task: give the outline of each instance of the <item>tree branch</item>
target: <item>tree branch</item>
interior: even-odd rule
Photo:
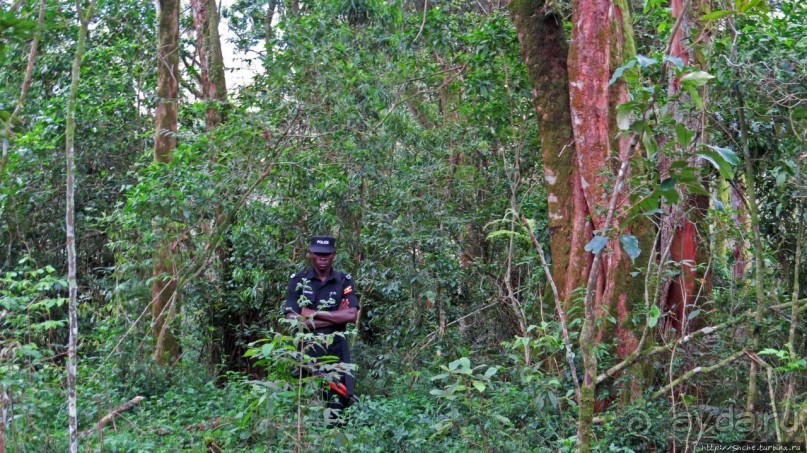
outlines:
[[[513,215],[519,215],[521,221],[528,233],[538,253],[544,272],[552,290],[556,308],[562,331],[563,338],[566,351],[566,357],[575,387],[577,400],[579,403],[581,396],[581,391],[576,369],[568,328],[566,315],[563,309],[563,301],[560,299],[559,292],[549,267],[543,250],[539,242],[532,231],[527,219],[522,215],[515,213]]]
[[[618,373],[634,364],[640,360],[648,358],[660,353],[671,350],[689,342],[697,338],[712,334],[724,329],[739,324],[756,313],[748,311],[730,320],[713,326],[708,326],[691,333],[680,338],[676,342],[670,346],[665,345],[657,346],[644,352],[636,353],[636,350],[621,362],[615,365],[597,377],[597,385],[610,378],[614,378]],[[795,306],[798,312],[804,311],[807,307],[807,299],[803,299],[799,301],[779,304],[769,307],[769,310],[776,310]],[[799,307],[798,304],[805,304]]]
[[[99,420],[97,424],[81,433],[80,438],[83,438],[91,434],[95,431],[100,431],[107,424],[123,412],[128,411],[141,402],[145,398],[142,396],[137,396],[111,411],[105,416]]]
[[[662,396],[673,388],[685,382],[698,374],[707,373],[718,369],[736,360],[740,357],[746,354],[746,350],[741,350],[713,365],[708,367],[696,367],[666,385],[651,396],[651,399],[656,399]]]

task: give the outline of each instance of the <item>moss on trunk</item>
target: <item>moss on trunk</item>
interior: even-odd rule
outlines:
[[[548,10],[545,0],[514,0],[509,5],[518,35],[522,53],[533,88],[533,100],[540,128],[542,157],[547,193],[552,274],[557,284],[560,297],[568,304],[571,290],[584,285],[587,258],[583,248],[585,241],[574,237],[585,233],[574,227],[575,209],[574,187],[577,176],[574,169],[574,136],[572,130],[567,66],[568,50],[562,17]]]

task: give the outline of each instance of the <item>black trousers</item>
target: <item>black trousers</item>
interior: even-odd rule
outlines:
[[[330,345],[318,344],[310,344],[305,352],[308,356],[316,358],[324,356],[337,356],[340,363],[351,363],[348,343],[347,339],[338,335],[334,335]],[[341,410],[350,406],[354,392],[355,386],[353,376],[347,373],[339,373],[340,381],[347,389],[347,396],[343,397],[328,387],[322,394],[327,399],[329,408]]]

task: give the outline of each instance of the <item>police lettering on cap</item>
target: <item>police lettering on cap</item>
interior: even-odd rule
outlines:
[[[312,236],[310,244],[310,252],[317,253],[335,253],[335,238],[331,236]]]

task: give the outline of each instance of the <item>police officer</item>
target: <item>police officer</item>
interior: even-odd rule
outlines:
[[[351,276],[332,267],[335,253],[335,238],[331,236],[313,236],[310,243],[309,256],[313,266],[303,271],[291,275],[284,307],[284,312],[287,319],[295,319],[319,335],[332,334],[345,331],[347,323],[355,322],[358,316],[359,305],[354,282]],[[326,355],[337,356],[342,363],[350,363],[350,358],[347,340],[341,335],[334,335],[332,344],[325,346],[324,342],[317,342],[304,352],[309,356],[315,358]],[[349,405],[354,394],[354,386],[353,377],[341,372],[341,385],[339,394],[332,389],[328,395],[331,409],[344,409]]]

